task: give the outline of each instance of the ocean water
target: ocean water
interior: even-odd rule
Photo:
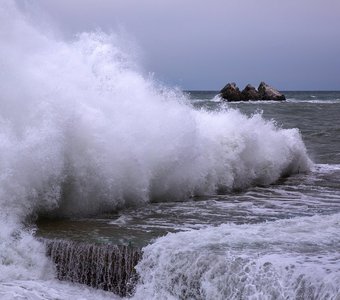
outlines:
[[[115,299],[118,295],[75,283],[57,280],[56,266],[46,254],[45,240],[61,239],[101,245],[127,245],[142,249],[141,259],[136,267],[138,278],[132,299],[340,299],[340,121],[340,92],[285,92],[288,100],[284,102],[264,102],[228,103],[222,101],[215,92],[183,92],[159,85],[139,70],[137,62],[123,48],[119,37],[99,32],[80,34],[71,41],[63,40],[19,10],[13,1],[5,0],[0,5],[0,299]]]

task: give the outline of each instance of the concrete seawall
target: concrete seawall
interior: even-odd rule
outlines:
[[[140,259],[142,254],[141,249],[121,245],[89,244],[83,242],[79,242],[62,240],[51,240],[43,239],[46,245],[47,255],[50,256],[56,267],[57,279],[85,284],[94,288],[110,291],[120,296],[131,296],[134,292],[134,290],[138,277],[134,268]]]

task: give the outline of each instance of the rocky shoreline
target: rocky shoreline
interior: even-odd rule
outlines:
[[[220,96],[224,99],[228,101],[246,101],[253,100],[258,101],[269,100],[282,101],[287,99],[284,95],[274,88],[270,86],[264,82],[261,82],[258,89],[249,84],[241,91],[234,82],[227,84],[220,92]]]

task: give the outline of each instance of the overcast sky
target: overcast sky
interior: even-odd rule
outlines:
[[[37,11],[40,7],[45,13],[45,18],[55,25],[68,38],[81,31],[94,30],[100,28],[104,31],[114,31],[125,32],[133,42],[139,46],[140,63],[144,71],[154,73],[156,78],[170,86],[178,86],[183,89],[218,90],[227,82],[234,81],[241,87],[249,83],[257,86],[262,79],[281,90],[340,90],[340,0],[211,0],[207,1],[191,0],[26,0],[27,5]]]

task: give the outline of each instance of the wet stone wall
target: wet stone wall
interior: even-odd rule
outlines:
[[[47,255],[51,257],[56,266],[57,278],[63,280],[85,284],[94,288],[110,291],[120,296],[131,296],[134,292],[134,288],[138,279],[134,268],[141,257],[141,250],[130,246],[116,245],[87,244],[83,242],[79,242],[59,240],[45,240],[47,251]]]

